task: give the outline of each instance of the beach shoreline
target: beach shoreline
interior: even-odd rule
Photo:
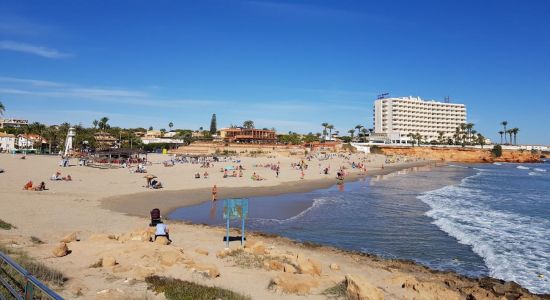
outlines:
[[[177,209],[201,204],[211,201],[211,188],[198,188],[196,189],[188,189],[165,191],[159,191],[153,195],[147,192],[119,195],[105,198],[100,200],[102,208],[132,216],[143,217],[149,217],[149,210],[153,208],[159,208],[165,217]],[[315,190],[329,188],[337,184],[336,178],[325,178],[323,179],[314,179],[299,181],[284,182],[271,186],[249,187],[234,187],[218,188],[219,201],[229,198],[241,198],[271,196],[310,192]],[[382,175],[386,175],[403,170],[417,167],[434,166],[442,166],[447,164],[434,161],[425,160],[416,162],[402,163],[394,166],[390,165],[380,169],[369,170],[367,174],[352,173],[344,179],[344,182],[352,182],[363,178]],[[151,198],[156,198],[152,204]]]
[[[494,285],[503,288],[504,283],[492,278],[489,285],[452,272],[439,272],[412,261],[384,259],[371,254],[358,253],[329,246],[319,246],[259,232],[250,232],[247,237],[248,248],[244,248],[237,242],[230,243],[230,251],[244,252],[253,260],[283,259],[297,267],[307,261],[319,263],[321,276],[301,273],[288,273],[262,265],[252,268],[242,268],[233,259],[217,255],[225,253],[224,228],[169,220],[170,236],[174,243],[168,245],[160,245],[142,237],[148,230],[150,209],[159,207],[165,215],[176,208],[210,201],[212,184],[218,185],[220,199],[228,197],[246,197],[306,192],[331,187],[337,182],[333,170],[328,178],[319,171],[326,167],[337,170],[343,165],[351,173],[346,182],[362,178],[357,169],[350,168],[351,163],[364,160],[367,164],[367,176],[390,174],[404,169],[440,164],[432,161],[405,162],[411,160],[405,158],[396,163],[387,163],[384,156],[360,154],[310,162],[304,179],[300,179],[300,171],[291,165],[305,158],[291,157],[267,158],[240,157],[236,161],[215,163],[217,168],[204,169],[197,164],[179,164],[169,169],[161,164],[169,156],[153,155],[149,157],[153,164],[148,167],[148,174],[156,174],[166,187],[162,190],[146,189],[144,175],[129,172],[125,169],[99,169],[77,166],[60,169],[58,157],[29,155],[24,161],[19,156],[0,155],[0,164],[7,172],[0,174],[0,219],[15,226],[9,230],[0,230],[0,244],[6,247],[23,251],[47,266],[57,269],[68,278],[63,287],[56,288],[64,298],[107,299],[136,299],[147,295],[147,299],[165,299],[162,294],[153,294],[143,279],[151,275],[165,276],[232,290],[255,299],[305,299],[326,299],[323,291],[345,281],[345,275],[363,276],[388,299],[409,299],[436,295],[442,299],[455,299],[459,296],[492,294],[488,299],[499,299],[500,294],[490,290]],[[274,280],[287,278],[313,283],[304,294],[283,293],[266,288]],[[227,164],[242,164],[248,176],[224,178],[219,168]],[[49,190],[41,192],[21,190],[22,185],[29,180],[36,182],[45,181]],[[59,258],[51,253],[67,237],[74,237],[65,244],[71,252]],[[57,170],[72,176],[73,182],[49,181],[49,176]],[[116,262],[114,266],[90,267],[105,258],[113,258]],[[281,175],[277,178],[269,165],[280,161]],[[503,289],[503,292],[530,295],[524,288]],[[208,179],[194,179],[193,173],[212,172]],[[206,268],[215,271],[216,276],[205,279],[201,272]],[[254,182],[249,176],[253,172],[268,180]],[[238,230],[231,230],[231,234],[238,235]]]

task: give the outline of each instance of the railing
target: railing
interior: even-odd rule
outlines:
[[[5,254],[0,251],[0,289],[3,287],[15,299],[20,300],[43,299],[63,300],[63,298],[46,286],[35,277]],[[17,282],[13,275],[18,274],[23,278],[22,282]],[[0,290],[0,300],[7,300],[6,296]],[[15,286],[14,282],[20,284]]]

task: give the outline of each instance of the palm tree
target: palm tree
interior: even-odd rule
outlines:
[[[330,124],[327,126],[327,129],[329,129],[329,139],[332,140],[332,130],[334,129],[334,125]]]
[[[504,133],[508,133],[507,132],[507,131],[506,127],[508,123],[507,121],[502,121],[501,124],[503,126],[504,130],[503,129]],[[506,134],[504,136],[505,144],[507,144],[508,143],[506,139]]]
[[[415,138],[415,135],[413,133],[409,132],[407,135],[407,136],[410,140],[410,142],[414,148],[415,142],[414,143]]]
[[[442,131],[438,131],[438,143],[440,144],[444,144],[444,138],[445,132]]]
[[[0,115],[4,115],[3,114],[5,111],[5,107],[1,101],[0,104]]]
[[[355,131],[355,129],[352,129],[348,130],[348,132],[350,135],[350,140],[353,140]]]
[[[468,123],[467,125],[466,123],[466,127],[465,125],[467,131],[468,141],[469,142],[471,143],[472,134],[472,130],[474,126],[474,124],[472,123]]]
[[[517,145],[517,135],[519,131],[519,127],[518,129],[517,127],[512,129],[511,130],[514,136],[514,144]]]
[[[324,130],[323,131],[323,140],[324,138],[326,141],[326,136],[327,128],[329,124],[330,123],[325,122],[320,125],[322,126]]]
[[[504,131],[500,131],[498,132],[500,135],[500,140],[501,140],[500,144],[504,143],[503,142],[503,137]]]
[[[506,132],[509,136],[510,140],[509,138],[510,143],[512,143],[512,133],[513,135],[512,129],[508,129]]]
[[[366,128],[362,127],[361,130],[362,135],[363,137],[363,141],[367,141],[366,140],[367,133],[370,131]]]
[[[481,147],[483,150],[483,148],[485,144],[486,139],[485,138],[482,134],[478,133],[477,136],[477,141]]]
[[[98,120],[94,120],[92,123],[94,127],[94,129],[96,129],[99,123],[99,121]]]
[[[362,127],[363,129],[363,125],[362,125],[359,124],[355,126],[355,128],[357,131],[357,135],[358,137],[361,130]]]
[[[109,120],[109,118],[107,117],[102,117],[99,122],[100,126],[100,130],[101,128],[104,132],[105,131],[108,125],[107,124]]]
[[[174,125],[173,122],[170,122],[168,125],[170,129],[171,132]]]

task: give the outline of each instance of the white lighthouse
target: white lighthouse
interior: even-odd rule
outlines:
[[[75,128],[71,127],[70,127],[66,138],[65,145],[64,156],[68,156],[72,151],[73,147],[73,140],[76,135],[76,133]]]

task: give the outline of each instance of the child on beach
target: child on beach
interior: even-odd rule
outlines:
[[[213,202],[217,201],[217,187],[215,184],[212,189],[212,200]]]

